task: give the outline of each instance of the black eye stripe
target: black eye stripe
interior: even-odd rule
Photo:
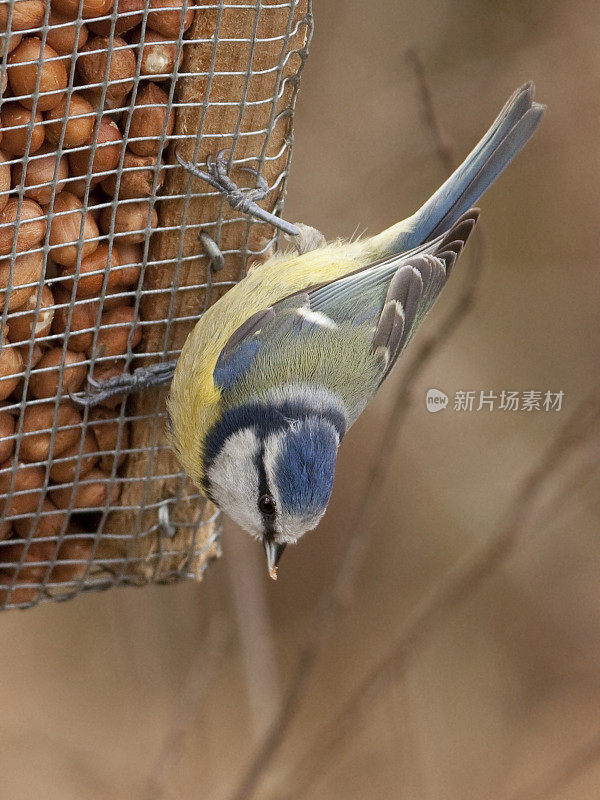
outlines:
[[[264,534],[267,536],[273,536],[273,522],[277,514],[277,510],[268,481],[264,460],[264,440],[263,440],[259,451],[256,458],[256,466],[259,479],[257,505],[258,509],[262,516],[264,525]],[[272,503],[272,510],[266,511],[261,507],[266,499],[269,498]]]
[[[259,450],[256,455],[256,467],[258,474],[258,493],[259,499],[262,495],[271,494],[264,462],[264,441],[261,441]]]
[[[258,502],[258,507],[261,514],[265,517],[274,517],[276,513],[276,506],[275,502],[273,498],[270,494],[265,493],[260,496]]]

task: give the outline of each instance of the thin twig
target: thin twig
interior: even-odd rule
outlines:
[[[323,592],[315,609],[307,638],[300,653],[295,670],[277,716],[254,755],[250,764],[230,800],[251,800],[259,784],[285,741],[305,694],[315,666],[333,627],[333,623],[339,613],[350,604],[353,588],[369,542],[371,504],[366,501],[379,491],[384,484],[388,464],[397,442],[402,423],[409,408],[412,388],[427,363],[440,346],[444,344],[473,305],[481,267],[482,246],[480,237],[476,247],[471,246],[472,257],[464,281],[462,290],[446,317],[434,333],[422,341],[406,368],[383,432],[377,458],[369,473],[361,501],[337,561],[339,565],[335,579]],[[439,144],[449,142],[435,114],[429,88],[425,93],[421,90],[421,94],[427,98],[426,122],[431,127],[438,157],[445,168],[452,170],[447,143],[444,150]],[[416,74],[421,86],[428,87],[422,68]]]
[[[237,633],[241,647],[246,689],[251,714],[253,739],[257,742],[261,740],[274,718],[280,706],[279,674],[271,619],[266,594],[266,583],[264,579],[264,557],[250,538],[235,531],[229,538],[227,549],[227,565],[229,569],[230,590],[233,597],[237,627]]]
[[[549,520],[554,519],[558,511],[564,508],[566,503],[576,498],[578,494],[588,487],[591,482],[595,480],[600,469],[600,462],[599,441],[592,443],[586,442],[578,455],[580,460],[572,466],[568,479],[562,483],[561,489],[550,497],[542,509],[541,516]]]
[[[24,763],[43,763],[42,758],[47,756],[55,767],[59,768],[61,774],[69,778],[73,783],[73,790],[86,800],[131,797],[131,785],[124,781],[116,790],[114,781],[98,758],[98,752],[86,742],[76,744],[61,735],[54,726],[42,727],[22,726],[11,719],[11,725],[0,727],[0,749],[3,754],[3,781],[6,786],[9,764],[15,769],[17,761],[9,755],[11,748],[17,748],[28,756]]]
[[[426,75],[424,65],[418,52],[415,48],[411,47],[406,50],[406,59],[415,76],[420,96],[424,125],[431,132],[435,149],[442,164],[448,173],[453,171],[455,163],[453,144],[440,124],[439,119],[436,113],[431,90]]]
[[[553,768],[549,773],[534,781],[523,789],[516,792],[510,796],[507,800],[550,800],[562,789],[583,773],[597,765],[600,758],[600,733]]]
[[[190,667],[183,686],[172,724],[164,740],[153,769],[147,781],[141,796],[144,800],[159,800],[165,796],[166,786],[182,754],[187,734],[197,718],[201,704],[212,681],[224,654],[228,638],[226,621],[217,615],[210,624],[207,636]]]
[[[582,441],[591,427],[600,421],[600,386],[598,386],[575,411],[554,442],[522,483],[522,487],[511,506],[512,511],[506,524],[480,548],[466,554],[450,569],[443,580],[432,589],[410,614],[390,650],[369,672],[335,718],[312,737],[315,744],[297,759],[296,766],[285,778],[286,785],[294,788],[286,796],[286,800],[297,800],[305,795],[319,777],[325,773],[350,738],[356,735],[359,723],[364,714],[376,701],[388,683],[391,670],[398,676],[405,670],[420,644],[448,618],[448,614],[492,576],[514,550],[548,481],[554,476],[574,447]]]

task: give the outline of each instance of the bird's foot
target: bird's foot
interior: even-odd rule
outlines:
[[[257,186],[252,189],[240,188],[231,179],[227,173],[227,159],[225,155],[229,151],[221,150],[214,159],[210,154],[206,159],[207,173],[200,171],[193,173],[200,177],[208,175],[210,184],[223,193],[232,208],[241,210],[247,213],[252,204],[261,200],[269,193],[269,187],[267,181],[256,169],[246,166],[237,167],[239,171],[248,173],[256,178]]]
[[[224,196],[229,205],[233,208],[270,224],[291,236],[296,236],[300,233],[297,227],[260,207],[256,202],[263,199],[269,193],[269,187],[267,181],[255,169],[248,167],[237,168],[256,177],[257,184],[255,188],[249,189],[240,188],[227,174],[227,159],[224,154],[229,151],[221,150],[215,158],[209,155],[206,160],[206,171],[202,170],[195,164],[184,159],[175,150],[175,155],[180,165],[194,176],[208,183]]]
[[[148,367],[139,367],[131,373],[125,373],[100,382],[88,376],[88,387],[82,392],[70,395],[72,401],[83,406],[92,407],[111,397],[122,394],[137,393],[169,383],[172,379],[177,361],[157,363]]]

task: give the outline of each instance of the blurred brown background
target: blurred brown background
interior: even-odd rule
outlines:
[[[445,176],[424,123],[415,78],[406,61],[406,48],[417,47],[425,67],[437,111],[460,159],[478,139],[514,88],[532,78],[549,111],[536,138],[482,201],[486,262],[474,310],[428,363],[419,380],[381,491],[370,498],[371,541],[349,611],[339,618],[292,731],[256,797],[285,799],[287,770],[393,640],[407,614],[459,556],[491,535],[506,515],[524,476],[598,376],[598,243],[600,12],[597,2],[426,0],[420,3],[329,0],[315,3],[316,30],[297,109],[295,154],[285,217],[319,226],[328,237],[352,235],[356,229],[376,232],[414,210]],[[344,443],[331,507],[320,529],[284,556],[277,585],[266,579],[262,550],[235,530],[225,532],[224,557],[207,571],[203,585],[118,590],[1,616],[0,798],[63,800],[106,798],[230,798],[289,679],[317,599],[334,577],[338,551],[353,519],[366,473],[379,448],[381,430],[404,374],[401,366]],[[558,483],[559,498],[528,527],[510,560],[415,651],[405,676],[394,678],[306,797],[336,800],[404,798],[411,800],[511,800],[560,767],[563,760],[600,736],[600,555],[598,481],[586,468]],[[424,392],[433,385],[453,396],[456,390],[562,390],[566,394],[561,413],[427,413]],[[585,800],[600,796],[600,764],[592,757],[551,791],[543,785],[536,797]],[[460,292],[465,260],[419,336],[433,332]]]

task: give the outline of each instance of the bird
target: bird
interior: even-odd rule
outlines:
[[[207,172],[175,154],[181,166],[222,193],[232,207],[274,225],[293,238],[294,251],[276,253],[261,264],[253,264],[246,275],[201,316],[190,333],[177,360],[160,362],[102,382],[88,379],[88,390],[70,397],[86,407],[118,394],[135,392],[169,383],[167,437],[185,472],[204,495],[265,546],[269,576],[275,579],[283,550],[319,524],[331,496],[339,444],[385,380],[444,287],[480,216],[475,204],[532,137],[547,108],[534,100],[534,84],[529,81],[512,94],[491,126],[462,163],[415,213],[373,237],[330,243],[312,226],[287,223],[256,204],[269,191],[265,180],[257,175],[257,189],[240,190],[228,175],[224,151],[207,160]]]
[[[274,579],[284,549],[315,528],[325,513],[332,492],[338,450],[343,438],[381,386],[444,287],[480,216],[475,204],[533,135],[546,108],[533,100],[534,86],[530,81],[511,96],[488,131],[450,177],[413,215],[371,238],[325,243],[317,236],[308,252],[282,252],[249,269],[248,274],[203,314],[187,338],[176,365],[167,402],[170,442],[181,464],[199,490],[265,547],[269,575]]]

